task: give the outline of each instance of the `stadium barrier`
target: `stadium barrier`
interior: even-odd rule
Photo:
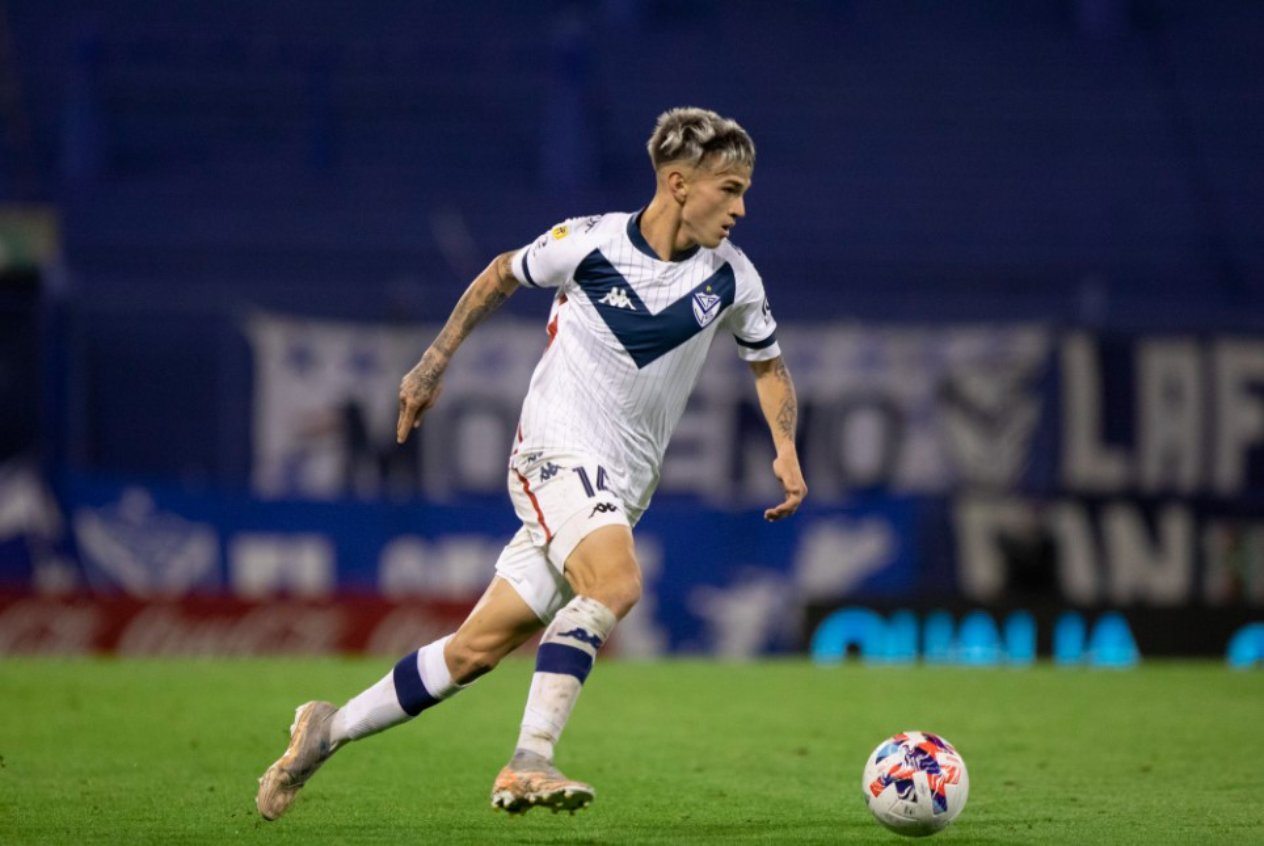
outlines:
[[[413,601],[397,604],[376,598],[351,598],[320,602],[251,602],[222,597],[191,597],[166,601],[144,601],[132,598],[81,597],[56,599],[11,595],[0,599],[0,655],[68,655],[111,654],[130,657],[199,656],[321,655],[355,652],[395,657],[453,631],[471,607],[469,603]]]

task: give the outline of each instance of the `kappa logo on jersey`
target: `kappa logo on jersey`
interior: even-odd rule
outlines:
[[[598,513],[612,513],[617,511],[618,507],[611,503],[598,503],[590,513],[590,519]]]
[[[720,313],[721,296],[711,293],[709,288],[707,292],[698,292],[694,294],[692,306],[694,315],[700,327],[706,327]]]
[[[585,630],[581,626],[566,632],[559,633],[557,637],[568,637],[590,645],[595,649],[599,649],[602,644],[602,639],[598,636]]]
[[[542,482],[547,481],[556,475],[562,468],[552,462],[548,462],[540,471],[540,478]]]
[[[619,308],[624,308],[636,311],[635,305],[630,300],[627,292],[621,288],[613,288],[602,298],[597,302]]]

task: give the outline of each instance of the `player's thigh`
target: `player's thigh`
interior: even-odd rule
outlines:
[[[628,515],[618,493],[611,489],[606,471],[599,460],[586,453],[537,452],[515,457],[509,478],[510,496],[524,529],[536,546],[544,550],[560,575],[571,553],[582,539],[596,529],[613,524],[630,526]]]
[[[621,618],[639,601],[641,593],[641,572],[636,558],[633,537],[630,529],[627,525],[610,524],[595,529],[584,536],[566,559],[564,574],[575,594],[594,598],[606,605]]]
[[[537,550],[543,549],[559,581],[568,589],[563,593],[576,593],[596,598],[621,617],[639,600],[641,582],[633,545],[628,514],[618,493],[610,488],[607,472],[599,460],[587,454],[538,452],[517,458],[511,472],[510,492],[524,527],[520,534],[529,538]],[[522,594],[541,611],[541,619],[551,619],[560,606],[544,608],[535,598],[536,591],[528,585]],[[520,569],[536,577],[536,568],[515,567],[511,570],[498,564],[498,572],[520,585],[514,577]]]
[[[538,545],[528,527],[524,525],[502,551],[494,569],[498,579],[509,585],[532,612],[540,625],[547,625],[562,607],[574,597],[570,586],[562,574],[562,567],[551,560],[546,547]]]

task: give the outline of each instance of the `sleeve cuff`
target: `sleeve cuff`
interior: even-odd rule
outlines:
[[[529,246],[521,249],[514,256],[511,263],[511,268],[515,277],[520,283],[533,288],[540,288],[531,275],[528,259]]]
[[[770,344],[756,349],[739,343],[738,350],[738,355],[743,361],[750,362],[768,361],[781,356],[781,350],[779,345],[774,338]]]
[[[752,350],[761,350],[777,343],[775,331],[763,339],[756,341],[747,341],[735,335],[735,340],[739,346]]]

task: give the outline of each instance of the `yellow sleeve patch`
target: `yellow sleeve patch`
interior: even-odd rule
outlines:
[[[551,231],[552,237],[555,239],[560,240],[566,237],[569,233],[569,225],[561,224],[554,227]]]

